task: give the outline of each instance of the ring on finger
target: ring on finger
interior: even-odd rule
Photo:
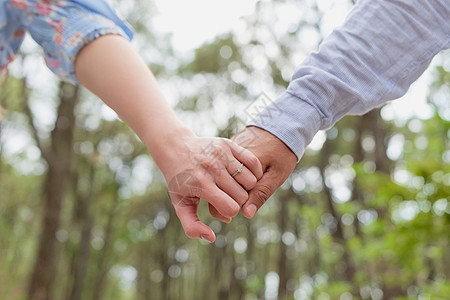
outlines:
[[[241,164],[236,171],[236,172],[231,175],[231,177],[235,178],[234,177],[238,174],[241,173],[243,169],[244,163],[241,163]]]

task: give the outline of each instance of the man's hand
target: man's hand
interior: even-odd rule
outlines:
[[[252,218],[259,209],[268,199],[284,182],[293,171],[297,163],[297,157],[282,141],[270,133],[260,128],[251,126],[238,133],[233,139],[236,143],[249,150],[260,160],[264,172],[262,178],[258,181],[256,185],[249,193],[249,200],[242,206],[242,210],[245,217]]]

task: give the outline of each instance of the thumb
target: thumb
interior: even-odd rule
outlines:
[[[215,241],[215,235],[211,228],[210,228],[199,220],[197,213],[198,204],[193,201],[184,201],[184,203],[179,205],[174,206],[177,215],[186,234],[189,238],[196,239],[202,239],[206,241],[211,243]]]
[[[263,177],[258,181],[256,185],[249,193],[249,198],[246,203],[242,206],[242,210],[243,214],[246,218],[252,218],[260,208],[269,198],[276,190],[279,186],[280,179],[276,172],[269,168],[263,175]]]

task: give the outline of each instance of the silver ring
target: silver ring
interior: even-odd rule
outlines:
[[[234,174],[231,175],[233,178],[238,174],[242,172],[244,164],[245,163],[241,163],[241,164]]]

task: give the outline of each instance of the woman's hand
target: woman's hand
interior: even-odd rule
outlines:
[[[215,233],[198,219],[197,210],[200,199],[206,200],[209,204],[211,215],[224,222],[230,222],[232,217],[237,215],[241,207],[248,199],[248,193],[256,184],[257,180],[261,178],[263,173],[261,163],[251,152],[229,140],[220,138],[201,138],[191,135],[178,138],[176,146],[169,148],[166,153],[165,163],[159,165],[167,181],[170,196],[177,215],[187,236],[191,238],[201,238],[210,242],[215,241]]]
[[[168,182],[170,195],[177,214],[187,235],[192,238],[202,238],[211,242],[216,239],[211,229],[199,221],[197,214],[199,198],[205,199],[210,205],[211,214],[221,220],[228,222],[238,213],[240,206],[246,202],[248,197],[247,190],[251,190],[262,175],[262,168],[258,159],[250,152],[228,140],[216,138],[198,138],[180,122],[174,112],[165,100],[152,73],[127,41],[121,37],[113,35],[106,35],[85,46],[78,56],[75,65],[76,74],[81,83],[99,97],[117,113],[136,133],[144,143]],[[230,174],[234,174],[242,164],[246,167],[233,178]]]

